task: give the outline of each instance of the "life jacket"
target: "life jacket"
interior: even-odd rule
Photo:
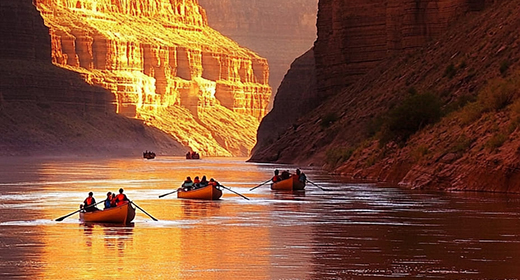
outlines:
[[[104,208],[110,208],[111,206],[111,200],[110,199],[106,199],[104,203]]]
[[[281,179],[279,175],[277,175],[273,177],[272,180],[273,182],[277,182],[281,181]]]
[[[116,197],[116,202],[117,206],[119,206],[125,203],[125,199],[126,197],[125,195],[120,193],[120,195],[119,193]]]
[[[200,180],[196,178],[195,178],[193,182],[196,184],[199,184],[200,182]]]
[[[88,206],[93,204],[93,197],[87,197],[85,201],[86,206]]]

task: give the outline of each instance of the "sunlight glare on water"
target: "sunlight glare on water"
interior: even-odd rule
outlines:
[[[295,170],[294,166],[246,163],[244,159],[209,158],[201,160],[188,160],[172,157],[158,158],[154,160],[74,158],[35,159],[13,158],[0,161],[0,279],[101,279],[114,276],[138,279],[394,279],[418,278],[439,279],[500,279],[520,277],[520,223],[518,217],[520,197],[512,195],[422,192],[372,184],[346,182],[317,170],[303,168],[310,180],[321,188],[308,183],[305,192],[272,192],[267,184],[252,191],[250,189],[269,179],[274,168]],[[76,211],[90,190],[100,202],[108,191],[116,191],[122,187],[130,199],[159,221],[154,221],[139,209],[133,224],[124,226],[80,224],[77,213],[58,223],[55,219]],[[203,176],[214,178],[225,186],[249,198],[245,199],[225,189],[221,201],[204,201],[178,199],[175,194],[159,198],[163,194],[176,190],[186,176]]]

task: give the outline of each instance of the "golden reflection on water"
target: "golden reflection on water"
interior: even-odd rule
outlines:
[[[33,161],[10,160],[0,164],[0,277],[24,279],[101,279],[119,277],[134,279],[364,279],[378,278],[407,279],[415,277],[442,279],[513,279],[520,274],[520,219],[520,197],[503,197],[486,194],[439,194],[362,184],[345,184],[308,172],[309,177],[330,191],[309,187],[303,192],[272,192],[267,184],[251,192],[247,191],[270,177],[275,166],[248,164],[236,159],[205,159],[201,161],[188,161],[178,158],[165,158],[152,161],[129,159],[55,159],[47,161]],[[76,213],[60,223],[53,220],[76,210],[89,191],[94,191],[96,198],[102,200],[107,190],[113,191],[124,187],[128,197],[160,221],[156,222],[138,210],[132,226],[81,224]],[[205,175],[214,177],[225,185],[252,198],[248,200],[225,191],[220,201],[178,200],[174,194],[163,198],[157,196],[176,189],[185,176]]]
[[[137,209],[137,216],[132,227],[124,226],[74,224],[77,215],[71,216],[65,224],[43,227],[44,252],[40,257],[46,265],[41,276],[45,279],[69,279],[69,275],[76,275],[80,278],[101,279],[108,275],[131,277],[180,279],[184,278],[229,279],[244,277],[251,279],[270,279],[271,273],[278,273],[276,268],[272,271],[270,258],[273,238],[275,244],[284,241],[284,236],[273,236],[272,228],[255,224],[254,218],[266,216],[266,205],[246,202],[226,191],[224,199],[215,202],[177,199],[175,194],[160,200],[156,194],[176,189],[187,175],[213,177],[225,185],[234,187],[235,191],[244,192],[248,189],[239,186],[240,184],[262,182],[271,171],[260,170],[254,166],[238,170],[234,161],[184,161],[180,163],[174,159],[162,161],[104,160],[93,164],[49,162],[42,165],[39,174],[41,181],[70,183],[44,185],[43,192],[64,192],[63,197],[69,197],[59,211],[52,207],[45,209],[45,216],[58,217],[74,210],[87,192],[93,190],[98,201],[102,200],[106,191],[124,187],[126,194],[149,213],[160,220],[155,223]],[[245,211],[257,213],[250,221],[241,214]],[[241,265],[247,265],[251,269],[243,270]]]

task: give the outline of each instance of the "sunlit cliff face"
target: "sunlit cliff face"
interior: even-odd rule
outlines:
[[[116,95],[116,111],[127,116],[142,119],[148,124],[167,132],[180,142],[194,150],[211,156],[247,156],[254,145],[256,132],[260,119],[265,115],[272,89],[268,85],[268,67],[267,60],[246,49],[242,48],[207,25],[205,13],[196,0],[35,0],[37,7],[50,31],[52,43],[52,59],[55,64],[80,73],[88,83],[106,88]]]

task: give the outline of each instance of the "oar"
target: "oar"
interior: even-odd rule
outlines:
[[[174,191],[169,193],[164,194],[159,196],[159,198],[161,198],[168,195],[175,193],[179,190],[178,189]]]
[[[317,187],[323,191],[330,191],[325,189],[324,189],[318,185],[311,181],[307,179],[307,181],[311,183],[313,185]]]
[[[228,188],[222,185],[218,185],[221,187],[234,193],[242,197],[247,200],[251,200],[250,199],[243,195]]]
[[[255,187],[251,188],[250,191],[251,191],[269,182],[270,181],[272,180],[270,179],[260,184]]]
[[[106,200],[102,200],[102,201],[96,203],[88,206],[82,209],[77,210],[73,212],[62,217],[56,219],[55,221],[61,221],[70,216],[81,211],[82,210],[86,209],[87,208],[93,207],[99,204],[104,202]]]
[[[149,214],[143,209],[137,205],[132,201],[129,202],[131,203],[137,208],[147,215],[152,219],[155,221],[159,221],[158,220]]]

